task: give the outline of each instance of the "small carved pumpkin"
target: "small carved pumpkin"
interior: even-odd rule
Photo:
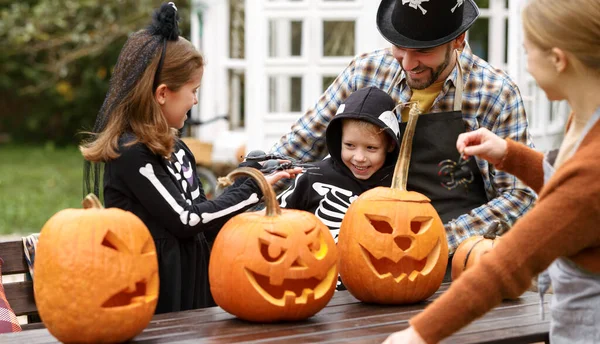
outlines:
[[[62,342],[73,343],[121,342],[132,338],[143,330],[152,318],[157,303],[159,283],[157,258],[154,242],[147,228],[141,220],[131,213],[116,208],[104,209],[96,197],[90,194],[84,201],[84,209],[66,209],[59,212],[48,220],[41,231],[37,247],[34,268],[35,273],[34,288],[35,299],[41,319],[52,335]]]
[[[452,268],[451,270],[452,280],[456,280],[465,270],[475,265],[480,260],[482,256],[493,248],[497,243],[499,232],[499,223],[494,220],[493,224],[483,236],[473,236],[463,241],[458,247],[452,259]]]
[[[280,209],[272,189],[260,171],[252,168],[243,167],[235,170],[226,177],[229,184],[232,178],[242,175],[249,175],[257,181],[264,195],[266,206],[266,212],[250,212],[239,214],[228,221],[218,234],[213,246],[209,264],[209,277],[213,298],[220,307],[238,317],[249,321],[264,322],[305,319],[320,311],[330,300],[335,290],[338,272],[336,245],[327,227],[311,213],[289,209]]]
[[[444,278],[448,257],[448,251],[446,235],[443,223],[427,197],[419,193],[406,190],[407,175],[413,136],[418,114],[417,108],[413,107],[410,112],[409,120],[396,167],[391,188],[379,187],[367,191],[351,204],[342,222],[338,240],[338,248],[340,252],[340,274],[344,284],[351,294],[361,301],[385,304],[401,304],[418,302],[431,296],[440,286]]]

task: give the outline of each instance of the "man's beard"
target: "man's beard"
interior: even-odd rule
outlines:
[[[448,66],[450,62],[451,52],[452,50],[450,46],[448,46],[446,52],[444,61],[434,69],[429,67],[427,67],[423,70],[423,74],[427,72],[427,71],[431,71],[431,75],[430,78],[423,80],[419,80],[419,81],[411,79],[408,73],[406,75],[407,83],[411,89],[423,90],[427,88],[433,84],[437,80],[440,75]],[[419,66],[415,69],[418,70]]]

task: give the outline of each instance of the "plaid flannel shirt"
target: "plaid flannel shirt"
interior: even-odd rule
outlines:
[[[310,108],[272,148],[273,152],[306,162],[320,160],[327,154],[325,132],[328,123],[336,113],[338,106],[353,92],[363,87],[376,86],[387,92],[396,72],[402,72],[400,80],[389,93],[396,102],[406,102],[410,100],[412,92],[406,81],[404,73],[389,48],[357,56],[326,90],[314,107]],[[466,42],[459,58],[463,74],[463,98],[462,109],[466,130],[470,131],[484,127],[498,135],[533,147],[524,108],[518,87],[503,71],[496,69],[473,53]],[[485,160],[475,159],[483,178],[486,192],[489,202],[445,224],[450,252],[452,254],[461,242],[471,236],[484,234],[495,219],[508,228],[532,207],[537,196],[533,191],[513,176],[504,172],[497,170]],[[455,87],[458,71],[456,66],[446,80],[440,93],[434,102],[429,112],[433,113],[453,111]],[[401,118],[398,110],[397,117],[400,122]]]

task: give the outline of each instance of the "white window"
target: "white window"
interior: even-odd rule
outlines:
[[[221,121],[198,129],[197,134],[203,140],[213,141],[220,134],[247,141],[247,149],[268,150],[310,106],[314,105],[321,94],[356,54],[390,46],[377,31],[375,19],[379,1],[365,0],[197,0],[193,2],[192,26],[194,42],[203,52],[208,62],[201,90],[200,109],[194,116],[203,120],[225,114],[229,114],[229,122]],[[533,137],[537,147],[543,149],[556,147],[561,138],[567,110],[564,103],[551,104],[525,71],[525,56],[522,49],[520,9],[525,0],[475,0],[480,8],[481,16],[469,31],[467,38],[474,53],[498,68],[505,69],[518,84],[524,99]]]

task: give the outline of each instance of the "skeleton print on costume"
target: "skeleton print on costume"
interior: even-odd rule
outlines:
[[[411,7],[415,9],[417,9],[417,8],[421,10],[423,15],[424,15],[428,12],[421,6],[421,3],[430,1],[428,0],[402,0],[402,3],[403,5],[408,4],[410,8]],[[458,0],[461,1],[463,0]]]
[[[224,217],[244,208],[244,207],[260,202],[257,194],[253,192],[248,199],[241,202],[231,207],[218,211],[214,213],[201,213],[202,219],[202,223],[207,223],[216,219]]]
[[[307,173],[303,173],[296,178],[294,185],[282,193],[279,197],[281,207],[300,209],[314,213],[330,230],[333,237],[336,242],[343,217],[351,203],[357,198],[356,191],[352,191],[326,183],[315,181],[311,181],[312,177],[321,180],[328,180],[328,176],[317,175],[313,176]],[[329,162],[329,159],[325,159],[324,162]],[[311,204],[308,208],[304,205]]]
[[[198,181],[194,177],[191,162],[187,157],[184,150],[182,148],[173,154],[176,157],[177,161],[173,163],[169,161],[167,167],[170,173],[179,181],[184,192],[183,195],[189,203],[197,198],[200,194],[199,189],[199,185]],[[185,193],[187,192],[188,186],[193,189],[190,193],[192,199],[186,198]],[[173,165],[177,171],[173,170],[173,168],[168,165]]]
[[[457,4],[451,9],[451,12],[454,13],[454,11],[464,3],[464,0],[457,0]]]
[[[174,198],[156,176],[152,165],[149,163],[139,169],[140,174],[150,181],[155,188],[177,214],[184,225],[196,226],[200,221],[205,224],[217,219],[229,216],[245,207],[259,202],[258,194],[252,193],[247,199],[227,208],[214,212],[204,212],[199,215],[195,213],[191,213],[180,206]],[[180,148],[174,155],[178,161],[166,161],[168,170],[180,184],[182,190],[181,195],[186,201],[186,203],[191,205],[195,199],[199,197],[200,193],[200,186],[198,180],[194,176],[191,162],[187,157],[184,150]],[[189,193],[188,188],[193,188]]]
[[[323,197],[319,203],[319,205],[315,212],[315,214],[325,225],[329,227],[334,238],[335,242],[337,242],[341,223],[348,208],[353,201],[359,197],[353,193],[353,192],[336,186],[318,182],[316,182],[311,186],[317,193]]]
[[[192,213],[191,214],[187,211],[183,209],[171,195],[168,191],[160,182],[156,176],[152,165],[149,163],[139,169],[140,174],[149,180],[156,189],[167,202],[175,212],[179,214],[181,222],[184,224],[188,224],[191,226],[195,226],[200,222],[200,218],[198,214]]]

